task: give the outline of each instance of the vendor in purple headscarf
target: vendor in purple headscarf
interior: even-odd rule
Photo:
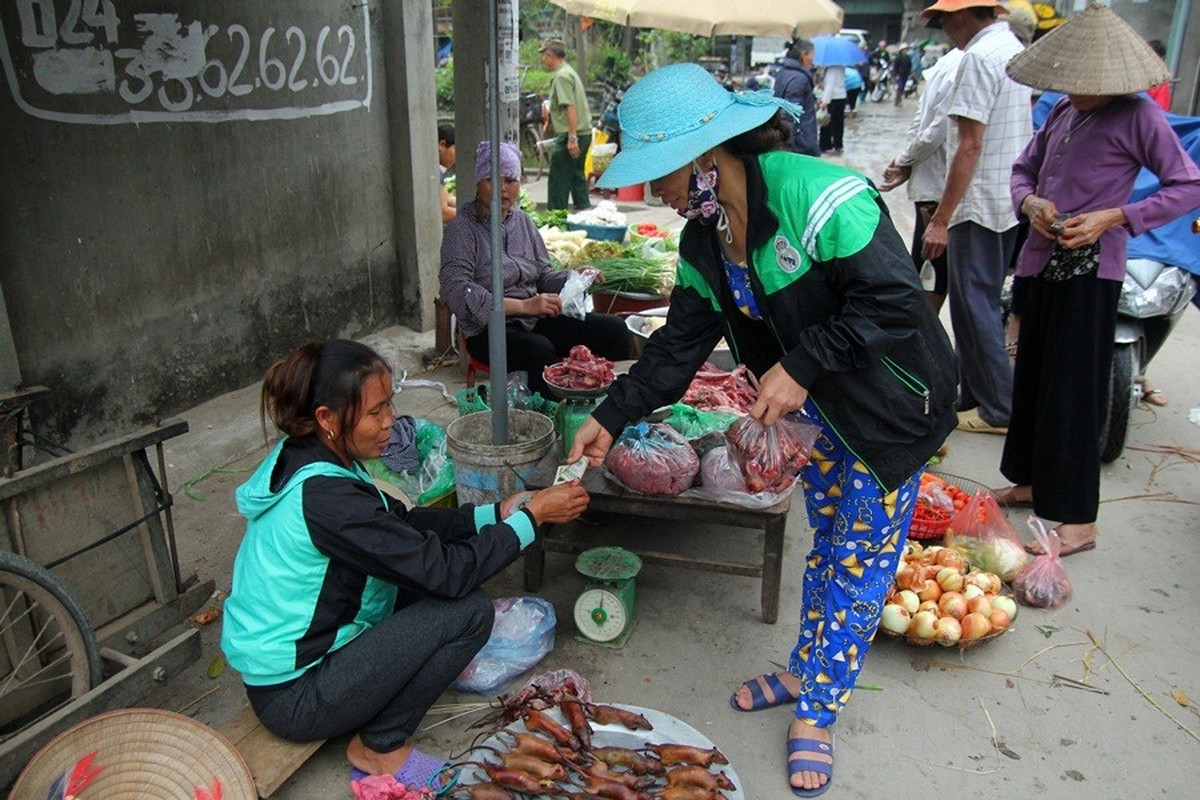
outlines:
[[[619,316],[589,312],[583,320],[562,314],[561,294],[569,272],[553,268],[545,246],[532,219],[518,207],[522,158],[516,145],[506,142],[500,144],[500,202],[503,246],[502,263],[508,370],[527,372],[529,389],[547,395],[542,368],[565,357],[573,346],[583,344],[595,354],[615,361],[630,358],[630,333]],[[489,214],[493,188],[491,177],[491,141],[480,142],[475,159],[476,198],[460,206],[457,216],[444,227],[439,277],[441,301],[456,315],[458,325],[465,336],[468,353],[479,362],[489,363],[488,317],[493,304],[491,246]]]

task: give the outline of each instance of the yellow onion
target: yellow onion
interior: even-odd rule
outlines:
[[[1003,610],[1008,616],[1010,621],[1015,618],[1017,610],[1017,604],[1012,598],[1006,595],[997,595],[991,598],[992,605],[994,610]]]
[[[955,568],[949,566],[945,566],[940,568],[936,575],[935,579],[944,592],[960,592],[964,585],[964,576]]]
[[[960,622],[962,633],[962,639],[966,641],[972,641],[983,637],[991,632],[991,625],[989,619],[978,613],[969,613],[964,616]]]
[[[1009,626],[1011,619],[1007,612],[999,608],[994,607],[990,619],[989,617],[990,630],[994,632],[1003,631]]]
[[[887,632],[902,636],[908,629],[912,621],[912,617],[906,608],[892,602],[884,606],[880,624]]]
[[[934,636],[935,628],[938,618],[933,612],[924,611],[920,611],[915,615],[913,615],[911,625],[909,631],[913,636],[923,640],[931,640]]]
[[[962,637],[962,629],[958,620],[949,616],[939,617],[934,626],[934,639],[940,644],[948,646],[958,642]]]
[[[909,589],[903,589],[895,593],[893,601],[906,609],[910,615],[914,614],[919,610],[920,600],[917,594]]]
[[[949,616],[959,621],[968,611],[968,602],[962,594],[957,592],[946,592],[940,597],[938,605],[939,611],[942,616]]]

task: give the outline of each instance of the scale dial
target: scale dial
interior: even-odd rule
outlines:
[[[630,622],[630,616],[621,598],[610,590],[602,588],[590,588],[581,593],[574,606],[574,619],[579,632],[584,636],[597,642],[608,642],[618,638]]]

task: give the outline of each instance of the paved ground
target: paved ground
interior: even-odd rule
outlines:
[[[1101,798],[1190,796],[1200,775],[1200,718],[1194,698],[1200,698],[1200,644],[1188,626],[1200,616],[1199,490],[1198,467],[1176,448],[1200,449],[1200,428],[1188,421],[1188,410],[1200,405],[1200,380],[1193,365],[1200,342],[1200,314],[1191,311],[1153,367],[1153,378],[1172,400],[1169,407],[1135,412],[1127,454],[1103,471],[1100,548],[1067,560],[1075,598],[1057,612],[1022,609],[1010,634],[965,653],[943,648],[919,649],[881,637],[870,653],[856,694],[839,721],[834,786],[828,797],[992,797]],[[744,715],[729,709],[728,696],[744,678],[785,663],[794,641],[801,569],[810,538],[802,513],[789,518],[780,622],[772,626],[760,622],[756,580],[646,566],[638,581],[639,626],[625,650],[614,651],[576,642],[569,611],[582,582],[569,557],[550,555],[542,593],[558,609],[557,646],[539,668],[571,667],[591,681],[597,699],[656,708],[699,728],[728,754],[752,800],[786,799],[784,737],[791,712],[785,708]],[[263,454],[255,385],[186,412],[193,433],[168,444],[183,568],[228,588],[231,561],[243,527],[232,506],[231,493]],[[203,659],[148,700],[218,727],[241,710],[244,696],[231,669],[210,680],[205,673],[218,651],[219,623],[205,628]],[[732,557],[752,558],[759,547],[756,537],[713,526],[647,525],[614,518],[598,532],[613,541],[654,539],[664,547],[716,549]],[[846,163],[878,179],[915,107],[869,105],[848,125]],[[343,739],[326,744],[276,796],[285,800],[348,797]],[[367,339],[410,376],[442,381],[451,393],[462,385],[461,366],[421,373],[421,357],[432,349],[433,333],[391,328]],[[1004,485],[998,470],[1001,438],[955,432],[944,469],[992,486]],[[431,389],[405,389],[397,399],[403,411],[448,423],[456,410]],[[463,720],[421,732],[416,743],[436,754],[460,750],[470,737]],[[497,597],[522,593],[519,563],[487,586]],[[674,221],[669,208],[623,203],[634,221]],[[889,198],[901,233],[911,232],[912,210],[903,194]],[[1055,675],[1088,683],[1092,692],[1054,679]],[[482,699],[448,693],[446,703]],[[534,184],[530,193],[544,197],[544,184]]]

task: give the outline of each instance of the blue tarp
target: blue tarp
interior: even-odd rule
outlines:
[[[1191,232],[1192,221],[1200,214],[1199,207],[1160,227],[1130,239],[1128,247],[1128,257],[1133,258],[1143,258],[1180,266],[1194,274],[1200,275],[1200,236]],[[1196,163],[1200,166],[1200,117],[1191,117],[1167,114],[1168,121],[1179,136],[1185,149]],[[1160,185],[1156,176],[1144,168],[1137,177],[1131,199],[1136,200],[1146,197],[1159,189]]]

